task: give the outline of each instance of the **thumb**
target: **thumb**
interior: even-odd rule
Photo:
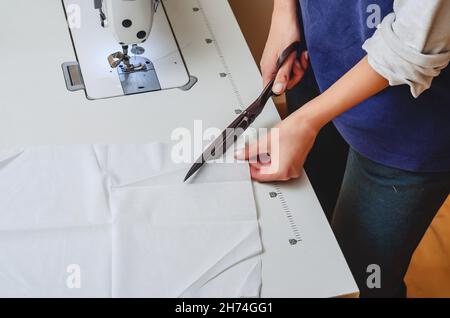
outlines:
[[[249,160],[258,156],[259,142],[260,141],[249,144],[247,144],[243,149],[236,151],[235,156],[236,159],[239,160],[245,160],[249,161]]]
[[[289,80],[290,80],[293,67],[296,58],[296,54],[295,52],[290,55],[286,61],[280,69],[276,77],[273,89],[273,91],[276,95],[280,95],[284,93],[286,91],[288,84]]]
[[[269,160],[266,155],[270,153],[271,144],[271,140],[270,136],[265,135],[261,137],[256,141],[246,145],[244,149],[238,150],[235,154],[235,158],[239,160],[256,161],[254,162],[260,161],[260,158],[263,158],[263,162]]]

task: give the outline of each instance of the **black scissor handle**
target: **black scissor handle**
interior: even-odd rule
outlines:
[[[275,95],[273,92],[273,87],[275,83],[275,78],[268,83],[261,94],[254,103],[247,108],[244,114],[249,117],[250,125],[253,123],[256,118],[260,115],[270,98]],[[299,46],[300,46],[300,42],[294,42],[285,49],[282,53],[278,59],[277,64],[277,73],[285,63],[291,54],[298,50]]]
[[[299,49],[300,45],[300,42],[296,41],[298,42],[294,42],[283,51],[279,58],[277,62],[277,70],[279,71],[291,54]]]

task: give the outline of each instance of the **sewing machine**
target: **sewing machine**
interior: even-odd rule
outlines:
[[[152,62],[141,55],[145,54],[145,48],[137,44],[146,43],[152,29],[154,15],[158,5],[159,1],[149,0],[121,1],[113,0],[95,0],[94,3],[100,14],[101,26],[111,30],[116,40],[122,47],[122,51],[116,52],[109,55],[108,61],[112,69],[119,68],[119,75],[125,94],[130,86],[136,83],[134,89],[149,91],[162,89]],[[132,46],[131,52],[135,56],[130,56],[129,47]]]
[[[229,5],[226,0],[162,0],[155,12],[156,1],[118,1],[119,5],[142,6],[149,15],[129,18],[136,28],[132,28],[120,14],[129,9],[115,10],[114,0],[103,1],[71,0],[16,0],[0,2],[0,24],[8,27],[0,28],[0,37],[5,50],[0,50],[0,58],[3,62],[0,83],[0,147],[20,147],[50,145],[96,144],[140,144],[171,141],[174,129],[183,128],[191,132],[196,131],[195,120],[201,120],[204,129],[211,127],[224,128],[261,93],[261,77]],[[307,177],[284,184],[253,184],[263,246],[262,297],[329,297],[357,295],[358,289]],[[274,104],[270,103],[255,123],[255,127],[272,127],[280,120]],[[141,30],[147,33],[139,44],[135,37]]]
[[[160,5],[160,0],[63,0],[63,4],[67,11],[70,31],[77,56],[79,69],[70,64],[65,65],[65,71],[68,88],[72,90],[79,88],[80,82],[74,86],[74,78],[83,79],[83,87],[89,99],[99,99],[152,92],[174,88],[185,87],[191,80],[185,65],[175,37],[172,31],[164,6]]]

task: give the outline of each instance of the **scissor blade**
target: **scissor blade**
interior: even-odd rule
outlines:
[[[191,168],[185,178],[184,183],[188,180],[207,162],[212,160],[217,159],[224,155],[234,142],[234,139],[239,137],[243,132],[243,130],[237,130],[236,128],[241,128],[239,123],[235,129],[230,127],[238,122],[236,120],[231,126],[224,131],[220,135],[203,153],[202,155]]]
[[[185,178],[185,182],[203,166],[207,162],[213,159],[220,158],[231,146],[248,128],[261,113],[263,110],[267,102],[273,94],[272,90],[275,80],[274,78],[267,85],[260,96],[232,123],[228,127],[205,151],[202,156],[192,167]],[[293,52],[299,48],[299,42],[294,42],[286,49],[282,53],[277,62],[277,69],[279,70]]]
[[[187,174],[184,180],[184,182],[188,181],[205,163],[204,159],[203,162],[199,163],[195,163],[191,168]]]

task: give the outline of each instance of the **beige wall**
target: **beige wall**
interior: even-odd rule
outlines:
[[[258,65],[262,55],[269,30],[272,10],[273,6],[273,0],[229,0],[229,2],[240,25],[240,26],[255,59]]]

